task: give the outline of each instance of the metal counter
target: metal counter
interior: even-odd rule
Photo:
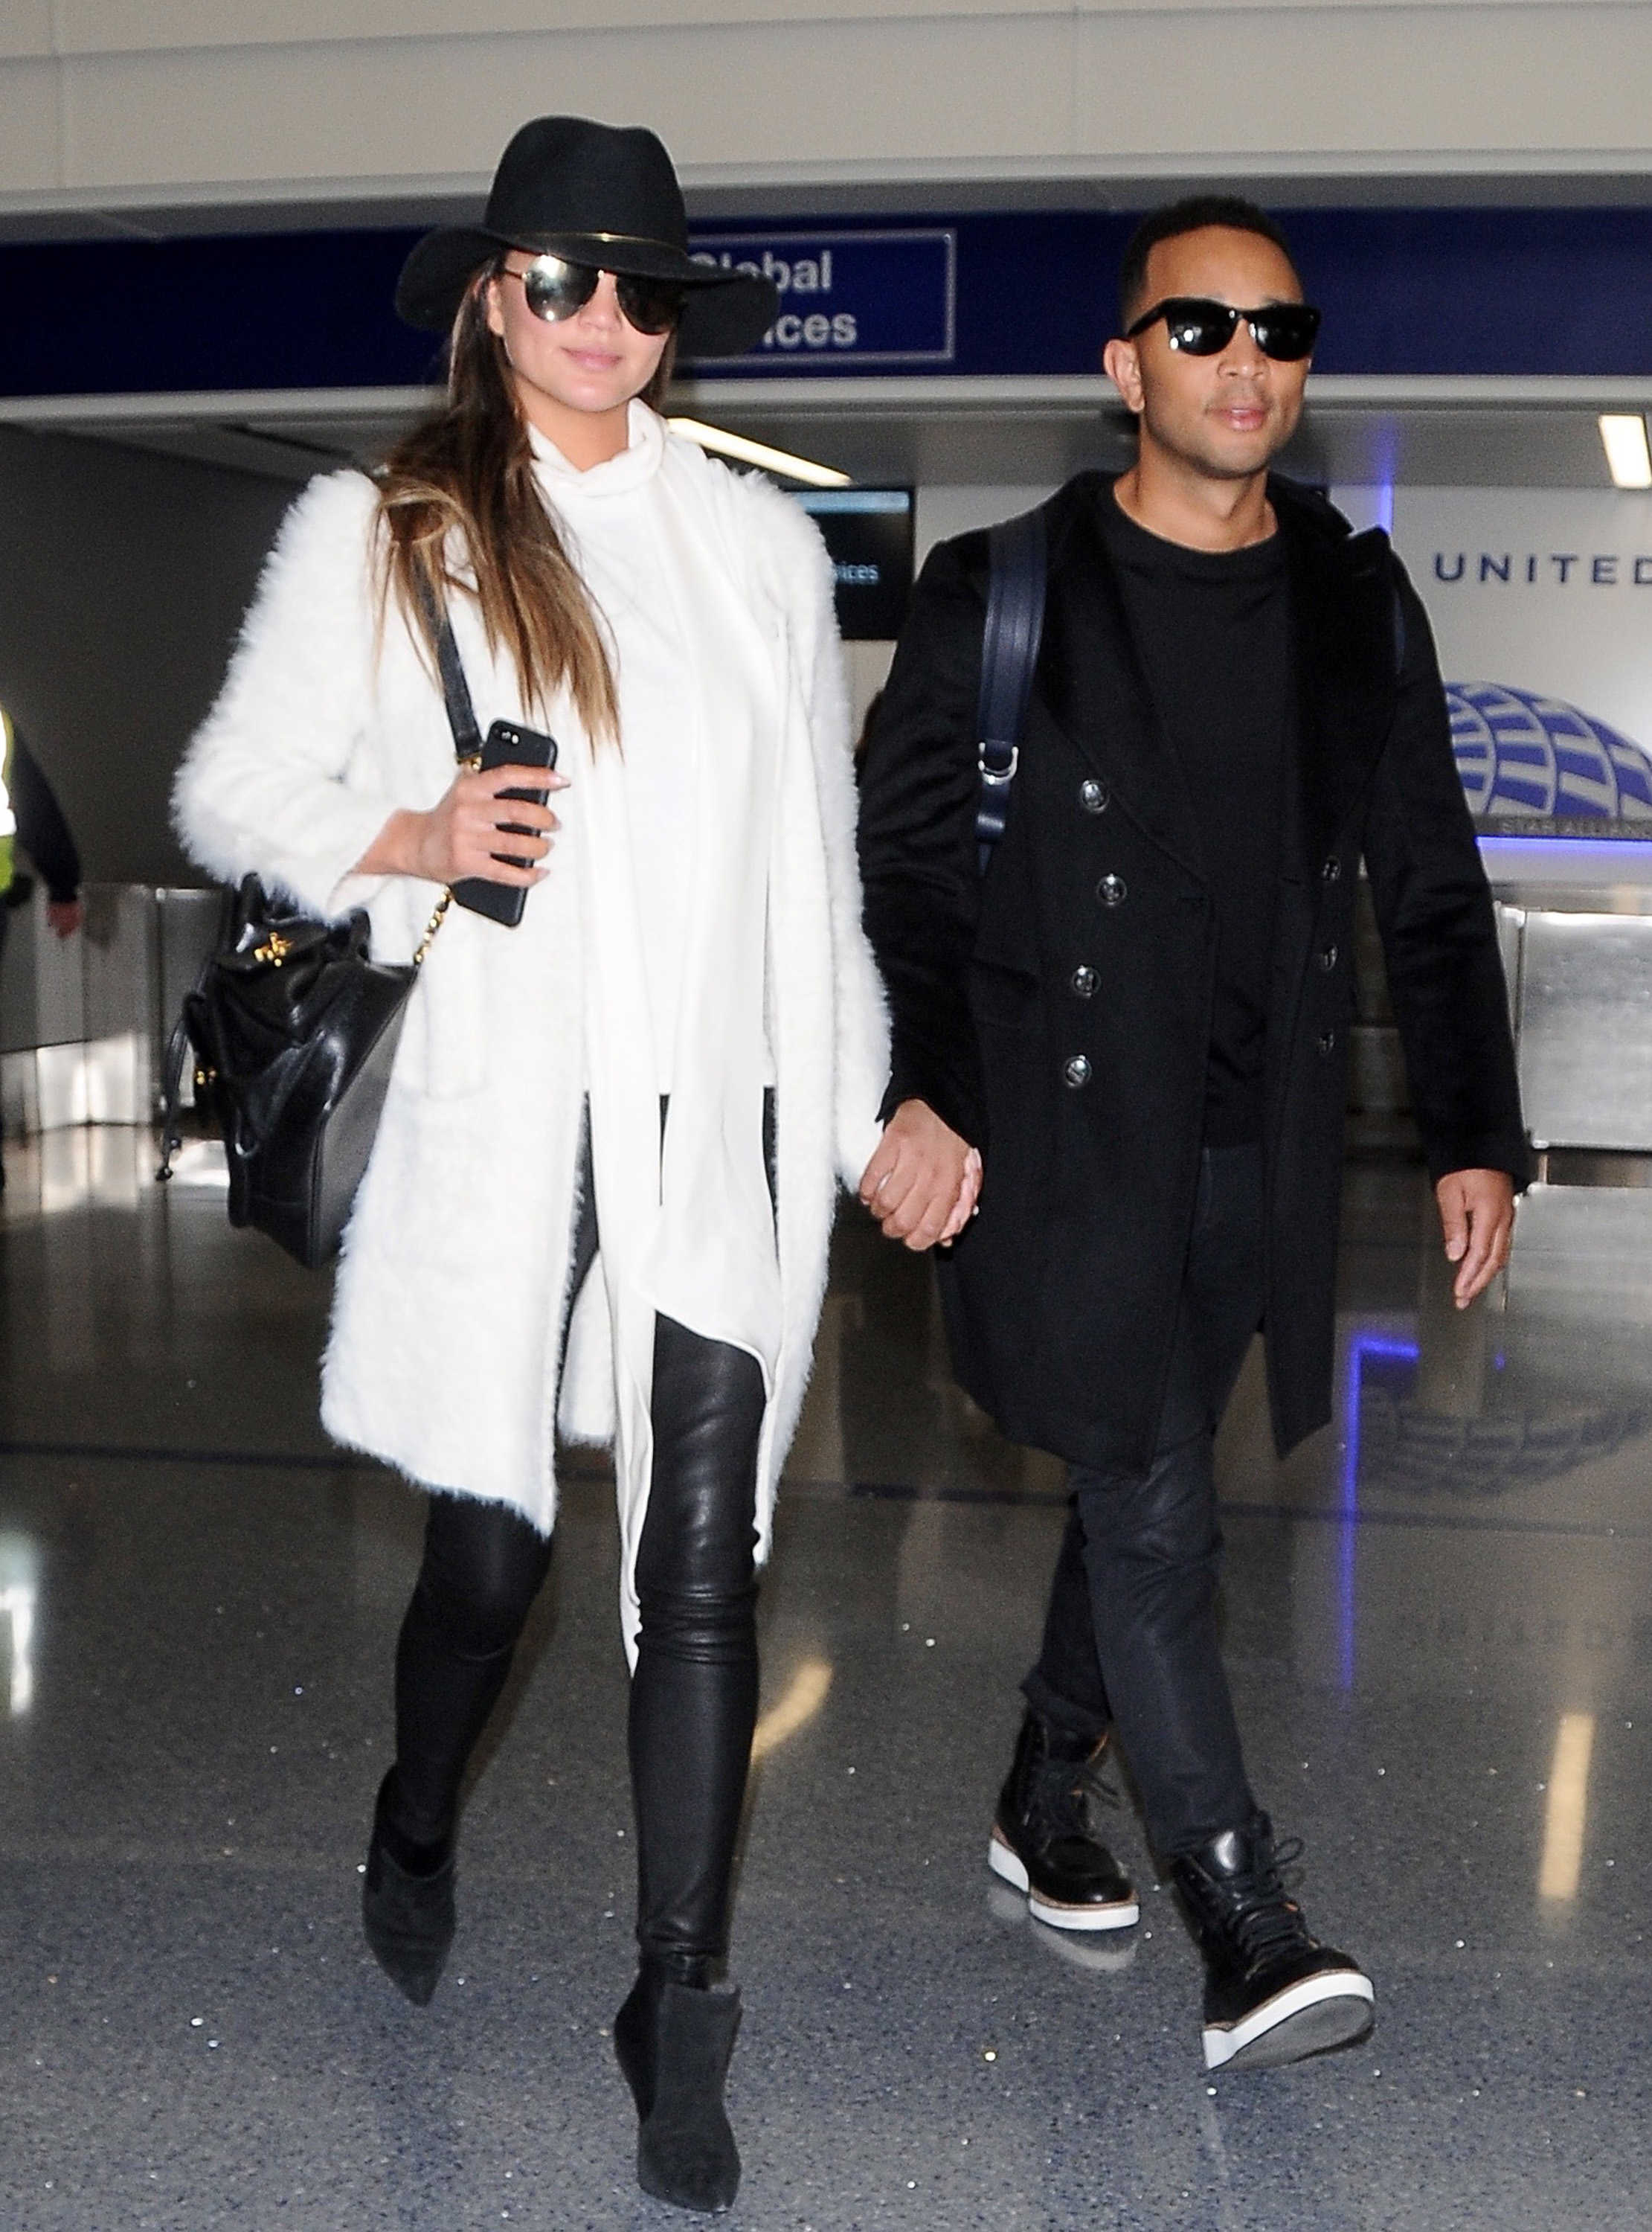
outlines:
[[[1536,1147],[1641,1154],[1652,1152],[1652,840],[1487,836],[1480,846],[1498,907],[1527,1130]]]
[[[85,927],[66,941],[49,931],[41,888],[10,918],[0,983],[0,1124],[13,1136],[89,1124],[147,1125],[155,1111],[165,1040],[202,960],[217,939],[224,901],[217,891],[93,883],[84,887]]]

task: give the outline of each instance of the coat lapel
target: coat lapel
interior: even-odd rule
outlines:
[[[1367,786],[1391,723],[1395,691],[1396,635],[1387,537],[1375,531],[1352,537],[1335,537],[1319,524],[1300,498],[1283,493],[1273,490],[1286,548],[1299,692],[1297,777],[1281,868],[1287,878],[1314,878],[1339,839]]]
[[[1072,501],[1053,538],[1038,695],[1046,710],[1108,783],[1136,824],[1194,875],[1202,878],[1204,868],[1193,805],[1181,764],[1161,727],[1131,636],[1118,578],[1101,537],[1096,507],[1106,498],[1107,477],[1090,472],[1069,485]]]
[[[1391,724],[1395,685],[1395,627],[1387,538],[1377,531],[1349,538],[1317,518],[1309,499],[1275,482],[1272,490],[1285,541],[1299,696],[1295,782],[1288,799],[1280,866],[1287,879],[1316,876],[1357,805]],[[1193,804],[1181,763],[1163,731],[1132,639],[1118,577],[1101,536],[1096,508],[1106,498],[1107,477],[1087,473],[1068,486],[1072,500],[1054,526],[1037,698],[1079,751],[1112,786],[1124,808],[1150,837],[1196,877],[1206,873]]]

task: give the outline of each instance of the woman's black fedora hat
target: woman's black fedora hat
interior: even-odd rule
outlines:
[[[615,127],[582,118],[554,116],[531,120],[515,133],[498,165],[481,226],[438,228],[415,244],[398,280],[396,310],[404,321],[419,328],[446,331],[476,271],[508,247],[552,254],[614,272],[665,281],[685,290],[677,343],[686,358],[739,354],[757,341],[778,313],[778,295],[769,280],[691,259],[684,202],[670,157],[658,136],[644,127]]]

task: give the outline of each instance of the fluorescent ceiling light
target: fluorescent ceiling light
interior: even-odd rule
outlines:
[[[671,429],[707,450],[813,486],[837,488],[852,484],[849,474],[686,417],[672,417],[666,421]]]
[[[1652,488],[1652,452],[1649,449],[1646,418],[1641,413],[1630,414],[1602,414],[1598,422],[1612,481],[1617,488],[1640,490]]]

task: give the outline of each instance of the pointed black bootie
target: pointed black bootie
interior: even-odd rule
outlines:
[[[361,1896],[364,1934],[381,1968],[410,2002],[421,2008],[431,2002],[456,1931],[454,1845],[451,1838],[435,1846],[415,1846],[395,1828],[389,1810],[396,1775],[393,1766],[379,1788]]]
[[[638,2174],[642,2190],[679,2207],[709,2213],[729,2209],[736,2196],[741,2176],[741,2159],[723,2105],[723,2088],[741,2013],[738,1992],[730,1987],[696,1989],[679,1982],[660,1965],[645,1960],[632,1992],[614,2020],[615,2054],[634,2098],[639,2119]]]

